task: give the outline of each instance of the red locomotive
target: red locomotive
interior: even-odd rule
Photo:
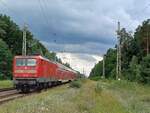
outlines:
[[[77,72],[59,63],[55,62],[53,62],[39,55],[36,56],[17,56],[14,58],[13,65],[13,78],[15,86],[17,89],[22,91],[23,92],[27,92],[31,90],[32,89],[39,89],[46,88],[52,85],[53,84],[59,84],[62,82],[75,80],[77,77]]]

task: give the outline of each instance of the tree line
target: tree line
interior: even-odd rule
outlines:
[[[23,30],[14,22],[13,21],[9,16],[0,14],[0,19],[0,80],[3,79],[11,79],[12,77],[12,67],[13,57],[16,55],[21,55],[22,53]],[[27,31],[27,37],[26,35],[27,41],[27,55],[38,54],[40,54],[51,60],[54,60],[58,62],[62,63],[61,59],[60,59],[56,57],[56,53],[52,52],[49,51],[40,41],[35,38],[34,37],[32,33],[28,30]],[[63,64],[66,65],[68,67],[70,67],[71,66],[67,63]]]
[[[121,65],[122,73],[120,78],[123,79],[131,81],[133,81],[146,84],[150,84],[150,19],[146,19],[148,20],[142,22],[142,24],[138,26],[133,34],[132,34],[129,32],[124,28],[121,29],[120,34],[121,52]],[[110,48],[105,55],[105,78],[108,79],[116,79],[116,69],[117,55],[117,51],[116,47],[114,48]],[[100,78],[102,77],[103,69],[103,61],[99,61],[94,67],[91,71],[90,76],[90,78],[94,77],[98,77]]]

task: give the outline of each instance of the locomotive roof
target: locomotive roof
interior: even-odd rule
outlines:
[[[32,58],[30,59],[34,58],[32,59],[36,58],[35,59],[39,58],[52,63],[56,64],[56,62],[50,60],[40,55],[35,55],[33,56],[15,56],[15,58]]]

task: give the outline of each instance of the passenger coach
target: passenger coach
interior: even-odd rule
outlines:
[[[52,85],[53,84],[58,84],[62,82],[71,81],[76,79],[77,77],[77,72],[59,63],[51,61],[39,55],[37,56],[17,56],[14,58],[13,65],[13,78],[15,86],[17,89],[22,91],[23,92],[27,92],[31,90],[32,89],[39,89],[46,88]]]

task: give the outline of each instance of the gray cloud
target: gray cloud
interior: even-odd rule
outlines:
[[[40,40],[48,47],[50,51],[60,51],[65,50],[69,52],[99,54],[104,54],[109,47],[114,47],[116,40],[115,30],[117,27],[116,23],[120,19],[122,26],[127,27],[131,30],[135,29],[140,22],[147,18],[150,13],[149,10],[150,8],[148,7],[149,1],[138,0],[113,0],[109,1],[105,0],[106,1],[100,0],[40,0],[42,5],[36,0],[24,1],[26,0],[3,0],[5,5],[0,1],[0,12],[5,13],[11,16],[19,25],[23,25],[23,20],[29,24],[29,29],[34,33],[35,37]],[[43,13],[44,10],[44,15]]]
[[[92,54],[97,54],[97,55],[101,54],[101,55],[105,53],[107,48],[109,48],[113,46],[114,45],[108,45],[101,43],[91,42],[87,42],[83,44],[69,44],[71,43],[65,44],[60,44],[54,43],[42,42],[44,45],[52,51],[65,52],[73,53],[77,53]]]

